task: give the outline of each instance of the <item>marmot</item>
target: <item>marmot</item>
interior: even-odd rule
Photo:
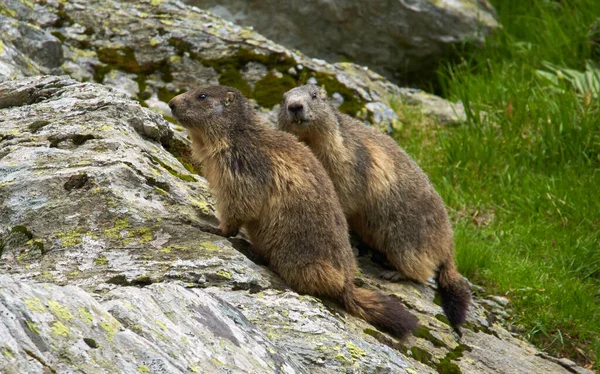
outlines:
[[[333,185],[326,172],[307,147],[300,143],[291,135],[268,127],[259,122],[248,100],[236,89],[222,85],[188,91],[172,99],[169,103],[173,115],[188,131],[192,139],[195,156],[203,163],[204,174],[215,197],[221,230],[225,236],[233,236],[244,226],[256,251],[283,280],[297,292],[334,298],[342,302],[347,311],[373,324],[390,330],[400,338],[417,327],[417,318],[408,312],[397,298],[355,287],[353,282],[356,266],[349,240],[347,224]]]
[[[388,272],[381,275],[390,280],[409,279],[423,283],[437,272],[437,282],[444,312],[454,327],[464,323],[471,299],[470,288],[467,281],[458,273],[453,257],[453,232],[442,200],[423,171],[391,138],[351,117],[341,113],[329,102],[326,92],[315,85],[306,85],[292,89],[284,94],[282,105],[278,118],[279,128],[295,135],[310,148],[327,171],[332,180],[350,226],[367,245],[383,253],[398,272]]]

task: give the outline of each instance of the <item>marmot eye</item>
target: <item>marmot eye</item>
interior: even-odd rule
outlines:
[[[313,92],[311,96],[312,96],[312,99],[316,99],[317,97],[317,93],[315,92]]]
[[[198,100],[203,100],[207,98],[207,95],[203,93],[198,96]]]

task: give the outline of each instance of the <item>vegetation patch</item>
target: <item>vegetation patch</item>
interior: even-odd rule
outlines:
[[[455,229],[455,245],[458,265],[461,273],[490,292],[510,298],[508,323],[523,327],[529,340],[550,354],[569,358],[588,368],[596,369],[600,357],[600,199],[597,192],[600,181],[600,102],[593,85],[600,47],[597,35],[591,31],[600,14],[600,2],[594,0],[531,2],[493,0],[502,27],[483,49],[460,51],[461,60],[445,62],[438,70],[440,93],[450,100],[463,102],[467,115],[466,124],[456,127],[423,126],[420,117],[398,112],[402,122],[393,135],[425,171],[446,203]],[[488,212],[494,212],[493,220],[480,225],[476,220]]]

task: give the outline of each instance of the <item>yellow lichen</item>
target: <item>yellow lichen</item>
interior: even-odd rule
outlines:
[[[166,324],[163,322],[159,320],[155,320],[156,324],[162,329],[165,331],[167,331],[168,330]]]
[[[26,323],[29,329],[34,333],[39,334],[39,329],[38,331],[37,326],[34,322],[27,319],[26,318]]]
[[[220,270],[215,273],[225,279],[230,279],[232,278],[232,274],[229,272],[224,270]]]
[[[2,352],[5,357],[10,360],[13,356],[11,351],[10,348],[6,347],[7,346],[2,346]]]
[[[104,233],[105,236],[111,239],[121,239],[121,232],[126,229],[130,227],[129,222],[129,218],[123,218],[125,219],[120,219],[116,221],[114,227],[110,229],[105,230]]]
[[[210,252],[213,252],[221,249],[222,248],[213,243],[208,241],[203,241],[205,242],[201,242],[200,244],[201,248]]]
[[[138,367],[138,372],[143,373],[149,373],[149,371],[150,371],[148,367],[144,365],[142,365]]]
[[[48,300],[48,305],[52,313],[57,317],[65,321],[70,321],[73,317],[69,310],[65,307],[56,301],[50,300],[49,302]]]
[[[68,337],[70,333],[70,329],[59,321],[57,321],[52,325],[51,329],[52,333],[59,336],[63,336]]]
[[[42,313],[47,311],[46,310],[44,306],[38,298],[34,297],[32,298],[26,299],[25,302],[26,306],[28,307],[30,311],[38,312]]]
[[[76,229],[68,232],[60,232],[56,234],[57,238],[61,239],[61,246],[64,247],[73,247],[81,243],[82,241],[82,235],[80,231],[80,229]]]
[[[119,327],[119,323],[115,320],[113,320],[108,322],[104,321],[99,323],[100,327],[105,331],[108,336],[107,335],[107,340],[111,341],[112,343],[114,335],[118,332]]]
[[[93,316],[86,308],[82,307],[81,306],[78,310],[81,320],[90,325],[93,323]]]
[[[351,342],[346,342],[346,347],[348,351],[351,355],[354,360],[359,359],[367,354],[366,353],[366,352]]]

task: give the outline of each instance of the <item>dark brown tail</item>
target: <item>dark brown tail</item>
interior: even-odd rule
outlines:
[[[440,266],[438,270],[437,277],[438,290],[440,294],[442,302],[442,307],[450,323],[455,327],[464,324],[471,301],[471,294],[468,282],[459,273],[454,262],[451,258],[450,260]]]
[[[346,288],[343,298],[343,302],[348,312],[365,320],[379,327],[389,330],[399,338],[401,338],[417,328],[418,323],[418,319],[406,310],[398,298],[391,296],[385,295],[364,289],[356,288],[353,284],[349,284]]]

